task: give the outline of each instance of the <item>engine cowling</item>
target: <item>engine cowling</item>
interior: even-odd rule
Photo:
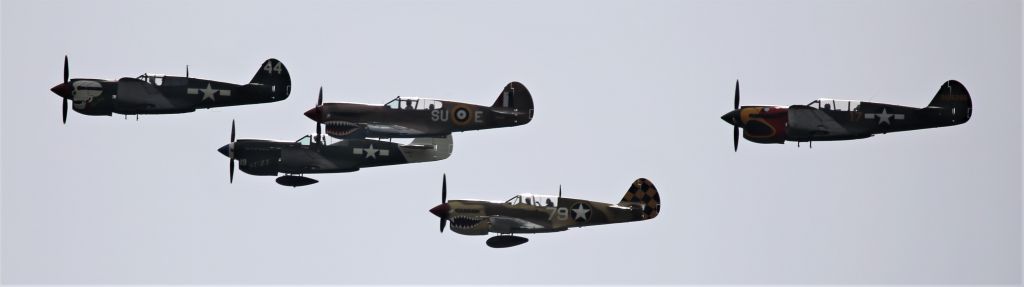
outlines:
[[[87,115],[111,115],[113,108],[113,90],[105,87],[101,82],[92,80],[76,80],[71,83],[72,91],[71,89],[72,109],[75,111]]]
[[[743,137],[751,142],[762,143],[784,143],[787,134],[786,130],[788,119],[788,108],[784,107],[764,106],[758,106],[756,107],[742,107],[740,114],[740,118],[743,125]]]

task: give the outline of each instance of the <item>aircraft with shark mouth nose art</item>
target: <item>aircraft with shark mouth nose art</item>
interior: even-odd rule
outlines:
[[[525,125],[533,119],[534,107],[530,92],[520,82],[511,82],[506,85],[492,106],[488,107],[452,101],[406,97],[398,97],[382,105],[350,103],[323,103],[322,93],[318,99],[317,106],[304,113],[308,118],[326,126],[326,133],[332,137],[341,139],[362,138],[399,138],[444,136],[456,132]]]
[[[796,141],[798,146],[800,142],[849,140],[868,138],[877,134],[958,125],[967,122],[972,114],[972,100],[965,86],[956,80],[950,80],[944,83],[928,105],[923,108],[917,108],[888,104],[863,101],[824,99],[815,100],[806,105],[776,106],[764,105],[740,106],[739,81],[736,82],[734,105],[734,110],[723,115],[721,119],[733,126],[734,151],[738,149],[739,129],[743,127],[743,137],[749,141],[757,143],[776,143],[781,144],[787,141]]]
[[[275,59],[266,60],[249,83],[241,85],[189,77],[187,65],[185,77],[151,74],[144,74],[137,77],[125,77],[115,81],[98,79],[80,78],[69,79],[68,59],[65,55],[63,81],[49,90],[63,98],[62,120],[66,124],[69,100],[73,102],[72,110],[84,115],[102,115],[109,116],[115,113],[127,115],[189,113],[198,109],[277,102],[288,98],[291,88],[291,80],[288,71],[281,62]]]
[[[235,139],[235,125],[232,121],[231,142],[219,148],[218,152],[229,158],[229,179],[232,183],[235,166],[235,160],[239,162],[240,170],[251,175],[264,176],[277,176],[280,172],[286,175],[277,178],[276,182],[281,185],[295,187],[317,183],[317,180],[303,176],[302,174],[355,172],[362,168],[442,160],[449,157],[453,149],[453,142],[450,135],[442,138],[416,138],[409,144],[401,144],[385,141],[362,139],[348,139],[329,144],[325,143],[326,138],[318,130],[316,135],[307,135],[296,141],[277,141],[257,139]]]
[[[639,178],[632,183],[619,203],[613,204],[562,197],[560,186],[558,196],[528,194],[519,194],[506,201],[464,200],[446,200],[447,192],[446,175],[443,175],[441,203],[429,211],[440,218],[440,229],[443,234],[447,222],[451,222],[450,229],[454,232],[465,235],[487,235],[494,232],[500,235],[489,238],[485,243],[491,248],[502,248],[516,246],[527,242],[528,238],[516,236],[514,234],[559,232],[568,230],[568,228],[648,220],[655,218],[660,212],[660,196],[652,182],[644,178]]]

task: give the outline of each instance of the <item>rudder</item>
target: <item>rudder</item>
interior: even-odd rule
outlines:
[[[277,86],[275,89],[290,89],[291,82],[290,75],[286,67],[277,59],[272,58],[265,61],[261,66],[250,82],[250,83]]]
[[[965,122],[970,118],[972,111],[972,100],[965,86],[956,80],[947,80],[941,87],[927,107],[934,108],[949,109],[950,113],[948,116],[952,117],[957,122]]]
[[[928,106],[933,107],[938,107],[949,108],[953,107],[960,108],[972,108],[972,102],[969,94],[965,86],[958,81],[954,80],[949,80],[942,85],[933,99]]]
[[[525,86],[519,82],[514,81],[507,84],[502,91],[492,106],[492,108],[500,108],[511,109],[515,111],[528,112],[532,115],[534,107],[531,94]]]
[[[632,183],[624,196],[618,205],[628,207],[635,206],[642,207],[645,219],[651,219],[656,217],[660,212],[660,196],[656,188],[651,181],[645,178],[639,178]]]

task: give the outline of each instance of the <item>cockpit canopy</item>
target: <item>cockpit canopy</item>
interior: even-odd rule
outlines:
[[[846,111],[859,111],[860,101],[852,100],[840,100],[824,98],[820,98],[813,101],[806,105],[809,107],[815,108],[823,110]]]
[[[557,206],[558,196],[542,195],[537,195],[526,193],[515,196],[505,202],[506,204],[513,205],[531,205],[541,207],[553,207]]]
[[[170,76],[166,76],[162,74],[143,74],[137,77],[138,79],[156,86],[180,86],[185,85],[187,80],[185,78]]]
[[[320,135],[319,141],[316,140],[318,140],[316,136],[317,135],[306,135],[301,138],[295,141],[297,143],[303,146],[308,146],[313,143],[324,143],[325,137],[324,135]]]
[[[408,97],[397,97],[385,104],[385,107],[392,109],[411,110],[434,110],[441,109],[443,102],[438,100],[422,98]]]

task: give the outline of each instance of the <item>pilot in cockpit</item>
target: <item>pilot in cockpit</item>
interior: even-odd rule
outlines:
[[[531,198],[530,197],[526,197],[525,199],[525,203],[528,205],[532,205],[531,200]]]
[[[823,109],[826,110],[831,110],[831,105],[827,103],[825,103]]]
[[[546,200],[546,207],[554,207],[553,201],[549,198],[547,199]]]

